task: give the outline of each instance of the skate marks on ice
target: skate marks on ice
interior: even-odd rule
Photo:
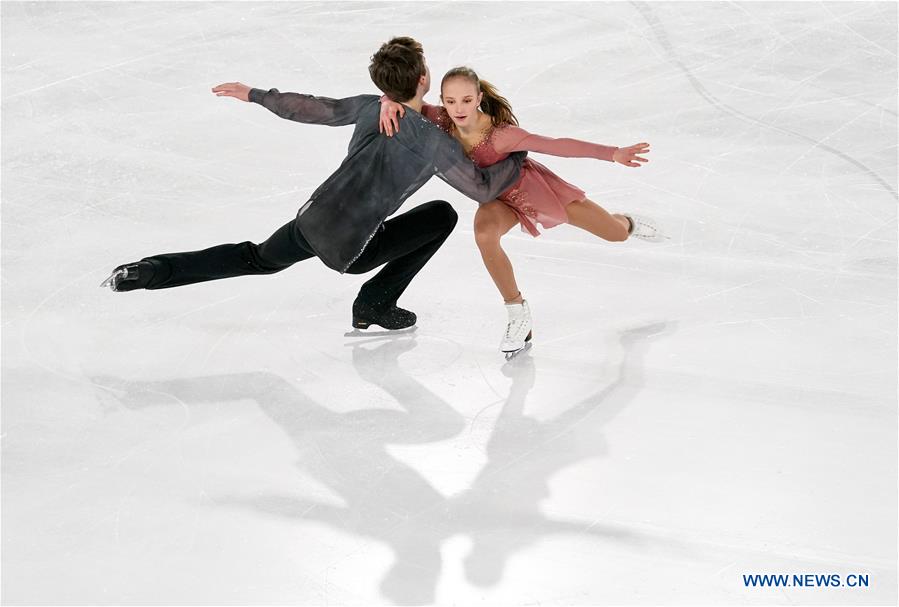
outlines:
[[[693,89],[712,106],[740,120],[806,141],[812,145],[808,151],[820,149],[838,157],[861,170],[877,182],[893,198],[899,200],[899,194],[894,187],[872,169],[858,160],[838,149],[826,144],[827,136],[817,139],[772,123],[763,121],[748,115],[723,102],[709,92],[694,74],[684,63],[668,37],[668,33],[650,3],[642,1],[629,2],[649,25],[653,35],[665,52],[668,59],[682,71]],[[806,31],[786,43],[791,44],[797,40],[814,34],[818,29],[809,27]],[[857,119],[877,109],[884,109],[893,114],[889,109],[873,103],[868,110],[853,119]]]
[[[537,362],[526,352],[501,367],[511,384],[486,447],[488,460],[468,489],[448,497],[437,490],[418,471],[389,455],[390,444],[425,444],[450,439],[464,432],[468,423],[449,403],[402,370],[398,358],[418,346],[415,337],[387,340],[372,348],[370,342],[353,344],[352,365],[360,378],[388,393],[402,410],[368,409],[337,413],[309,398],[293,384],[268,371],[149,382],[95,377],[127,409],[183,404],[189,406],[252,399],[290,439],[297,452],[297,467],[332,490],[345,503],[340,506],[286,495],[218,496],[216,503],[299,521],[324,523],[346,533],[376,540],[392,550],[393,562],[379,585],[384,600],[398,604],[432,604],[442,570],[441,544],[459,534],[471,538],[472,547],[463,565],[469,583],[486,588],[500,584],[509,559],[547,536],[557,534],[584,536],[603,542],[616,542],[640,551],[662,544],[682,555],[687,551],[680,542],[593,520],[573,520],[547,517],[540,511],[540,502],[549,497],[549,481],[561,470],[583,460],[608,454],[601,429],[631,402],[642,386],[642,358],[653,336],[661,335],[669,326],[662,323],[621,333],[622,354],[615,380],[550,420],[540,421],[524,413],[527,397],[537,380]]]

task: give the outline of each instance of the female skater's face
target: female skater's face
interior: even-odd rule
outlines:
[[[478,108],[484,95],[478,91],[476,85],[466,78],[460,78],[448,79],[443,85],[441,97],[443,104],[452,120],[457,126],[464,127],[476,126],[478,120]]]

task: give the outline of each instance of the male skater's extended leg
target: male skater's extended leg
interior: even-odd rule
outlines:
[[[374,323],[388,329],[398,329],[415,325],[416,315],[396,307],[397,300],[415,276],[445,241],[456,225],[458,215],[446,201],[431,201],[385,222],[368,244],[358,259],[347,269],[347,273],[362,274],[386,263],[385,267],[363,285],[353,305],[353,325],[362,328]],[[117,268],[106,282],[116,291],[128,291],[138,289],[160,289],[243,275],[275,273],[315,254],[292,221],[279,228],[269,239],[259,245],[249,242],[220,245],[199,251],[155,255]]]
[[[160,289],[237,276],[274,273],[283,270],[297,262],[314,256],[312,249],[299,233],[293,220],[280,228],[269,238],[258,245],[248,241],[236,244],[223,244],[199,251],[155,255],[133,263],[118,267],[102,286],[109,286],[115,291],[128,291],[138,289]]]
[[[396,302],[412,280],[443,243],[455,227],[458,217],[451,205],[444,201],[430,201],[385,222],[363,251],[362,255],[347,269],[348,273],[358,274],[367,272],[387,261],[386,265],[373,277],[363,284],[353,305],[353,327],[366,328],[371,324],[377,324],[387,329],[405,328],[415,324],[416,316],[412,312],[396,307]]]

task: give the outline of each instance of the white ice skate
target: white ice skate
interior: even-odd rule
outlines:
[[[532,319],[528,303],[523,300],[521,304],[505,304],[508,315],[508,323],[499,349],[505,354],[506,361],[510,360],[520,353],[530,348],[530,342],[532,335]]]
[[[662,242],[671,238],[664,234],[652,220],[646,217],[638,215],[627,215],[633,224],[633,228],[630,237],[652,242]]]

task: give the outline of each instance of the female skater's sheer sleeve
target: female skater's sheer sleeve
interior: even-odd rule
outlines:
[[[450,129],[451,121],[447,112],[443,106],[437,106],[423,103],[421,114],[438,126],[445,132],[449,133]]]
[[[341,126],[355,123],[362,107],[378,97],[374,95],[361,95],[340,99],[335,99],[296,93],[282,93],[273,88],[267,91],[254,88],[249,92],[249,101],[259,104],[281,117],[290,120],[305,123],[319,124],[331,126]]]
[[[551,138],[530,133],[522,128],[509,125],[496,130],[493,136],[493,145],[498,153],[508,153],[516,151],[530,151],[563,157],[593,158],[613,162],[613,154],[619,148],[568,138]]]

